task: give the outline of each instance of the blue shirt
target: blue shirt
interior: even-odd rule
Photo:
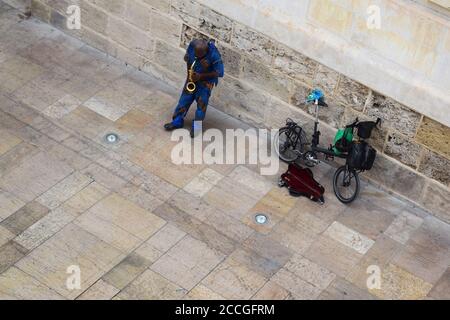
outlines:
[[[187,62],[190,67],[195,60],[197,61],[194,67],[194,71],[198,73],[208,73],[216,71],[218,75],[218,77],[213,78],[204,81],[212,83],[217,86],[219,77],[224,77],[224,68],[221,56],[219,51],[213,42],[209,40],[208,45],[208,51],[205,57],[201,59],[196,58],[195,53],[193,42],[190,43],[187,49],[186,56],[187,54]]]

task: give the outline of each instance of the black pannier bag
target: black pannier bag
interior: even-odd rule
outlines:
[[[349,153],[347,160],[347,165],[351,168],[363,171],[370,170],[373,166],[376,156],[377,151],[366,142],[354,142],[351,147]]]
[[[357,131],[358,136],[363,139],[369,139],[371,136],[372,131],[381,121],[381,119],[379,117],[376,122],[372,121],[359,122],[357,126],[358,130]]]

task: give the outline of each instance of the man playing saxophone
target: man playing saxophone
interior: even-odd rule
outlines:
[[[218,84],[218,78],[224,76],[224,68],[220,53],[216,47],[213,41],[208,41],[201,39],[194,39],[188,46],[184,59],[187,63],[188,75],[184,88],[174,112],[171,122],[164,125],[165,130],[170,131],[184,126],[184,119],[191,105],[195,100],[197,104],[197,108],[191,128],[191,136],[193,137],[197,129],[198,121],[204,121],[209,100],[213,87]]]

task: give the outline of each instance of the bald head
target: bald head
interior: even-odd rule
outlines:
[[[194,49],[195,55],[197,58],[201,58],[205,56],[207,54],[208,50],[208,43],[206,40],[202,39],[195,39],[193,42]]]

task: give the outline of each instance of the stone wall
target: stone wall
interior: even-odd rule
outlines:
[[[30,12],[31,4],[31,0],[3,0],[3,2],[11,6],[12,7],[17,9],[21,11],[21,12],[28,13]]]
[[[339,72],[337,66],[320,63],[321,57],[309,56],[282,43],[264,33],[257,31],[246,24],[236,21],[201,3],[191,0],[32,0],[32,13],[37,17],[128,63],[154,75],[174,86],[181,87],[185,78],[185,67],[182,59],[186,45],[194,36],[215,39],[225,62],[226,75],[213,94],[212,105],[233,116],[260,127],[280,127],[287,116],[297,119],[311,129],[314,110],[303,103],[308,92],[314,87],[322,87],[326,93],[330,107],[321,112],[323,143],[331,141],[337,129],[357,117],[364,119],[383,118],[383,129],[375,134],[372,143],[380,152],[375,168],[365,175],[375,182],[433,212],[444,220],[450,221],[450,128],[424,114],[416,107],[409,107]],[[81,7],[82,30],[66,30],[66,7],[75,3]]]

